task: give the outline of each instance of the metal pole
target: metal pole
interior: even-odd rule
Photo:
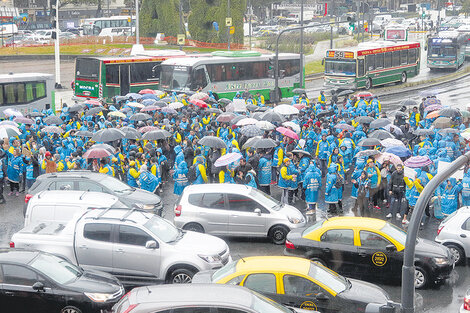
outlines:
[[[140,44],[140,37],[139,20],[139,0],[135,0],[136,12],[136,24],[135,22],[136,28],[136,32],[135,30],[136,38],[136,44]],[[132,15],[131,17],[131,22],[132,20]],[[131,24],[132,26],[132,21]]]
[[[420,225],[421,220],[426,207],[436,188],[449,177],[463,166],[469,163],[470,159],[470,151],[459,157],[445,170],[435,176],[426,186],[421,193],[418,199],[412,214],[408,229],[404,253],[404,260],[402,270],[402,287],[401,291],[402,307],[402,313],[414,313],[414,290],[415,268],[414,264],[416,240]]]
[[[110,11],[110,0],[107,0],[107,16],[110,17],[111,16]]]
[[[356,11],[357,29],[356,27],[357,33],[357,40],[359,43],[360,37],[360,6],[360,1],[357,1],[356,6],[357,6]]]
[[[362,6],[362,25],[361,29],[362,37],[362,42],[364,42],[365,32],[365,2],[361,2]]]
[[[251,0],[249,0],[249,50],[253,49],[252,48],[252,9]]]
[[[304,55],[304,33],[303,28],[300,29],[300,57],[299,68],[301,73],[303,73],[304,69],[303,59]],[[301,27],[303,26],[304,18],[304,0],[301,0],[300,20],[300,25]],[[300,83],[301,87],[304,87],[303,75],[301,75],[301,81]]]
[[[56,78],[55,87],[57,89],[61,89],[62,87],[61,85],[60,56],[59,27],[59,0],[57,0],[56,5],[56,14],[55,18],[56,24],[55,30],[56,34],[55,47],[54,45],[55,55],[55,80]]]
[[[333,25],[330,25],[330,49],[333,49]]]
[[[180,28],[180,34],[185,34],[183,27],[183,17],[182,10],[183,12],[182,1],[184,0],[180,0],[179,3],[179,12]],[[182,45],[180,45],[179,48],[180,51],[182,51]]]
[[[230,52],[230,40],[231,42],[230,33],[230,26],[227,26],[227,48]],[[230,0],[227,0],[227,17],[230,17]]]

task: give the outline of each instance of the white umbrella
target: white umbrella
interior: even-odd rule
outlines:
[[[292,128],[298,135],[301,131],[301,129],[299,125],[291,121],[286,122],[282,123],[283,127],[284,126]]]
[[[171,103],[167,106],[174,109],[176,109],[174,110],[184,107],[184,104],[180,102],[175,102]]]
[[[7,138],[19,136],[21,133],[21,131],[16,127],[8,125],[6,125],[1,127],[0,128],[0,138]]]
[[[256,123],[259,121],[253,118],[244,118],[242,119],[235,124],[240,127],[242,126],[251,125],[257,124]]]
[[[261,120],[263,121],[259,121],[254,125],[258,126],[261,129],[267,131],[275,129],[275,125],[268,121],[265,121]]]
[[[22,116],[24,115],[20,112],[16,110],[9,108],[3,111],[3,112],[6,117],[15,116],[15,117]]]
[[[391,138],[387,138],[381,141],[382,146],[386,148],[394,146],[401,146],[405,147],[404,143],[401,141],[397,139]]]
[[[403,133],[401,129],[398,126],[391,124],[384,126],[384,130],[385,129],[390,132],[391,132],[392,128],[393,129],[393,133],[400,135],[404,134]]]
[[[210,97],[209,96],[207,93],[202,92],[198,92],[196,93],[191,96],[190,97],[191,100],[194,99],[204,100]]]
[[[272,110],[275,112],[284,115],[289,115],[298,114],[299,112],[299,110],[293,106],[284,104],[282,104],[277,106]]]
[[[125,105],[136,108],[144,108],[145,106],[146,105],[136,102],[130,102]]]
[[[11,126],[18,127],[18,123],[17,123],[13,121],[7,120],[2,121],[0,122],[0,126]]]

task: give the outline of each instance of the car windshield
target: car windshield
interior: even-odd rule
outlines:
[[[133,190],[133,188],[124,183],[119,180],[107,175],[106,174],[100,182],[104,187],[114,192],[121,193],[129,192]]]
[[[178,240],[182,235],[183,233],[171,223],[164,219],[156,216],[154,216],[144,224],[147,229],[161,240],[167,243]]]
[[[216,283],[217,282],[221,279],[231,274],[235,273],[236,269],[236,264],[237,266],[238,261],[232,261],[213,273],[212,276],[212,282]]]
[[[384,233],[388,235],[392,238],[398,241],[401,245],[405,246],[406,238],[407,235],[405,231],[389,223],[386,223],[384,227],[380,230]]]
[[[268,298],[261,295],[253,291],[251,292],[254,294],[252,307],[256,312],[261,313],[292,313],[292,311]]]
[[[330,60],[326,60],[325,63],[325,74],[339,75],[348,76],[355,76],[356,72],[356,65],[355,61],[350,61]]]
[[[349,284],[347,280],[343,277],[327,268],[313,262],[310,262],[309,276],[323,284],[331,289],[337,293],[339,293],[345,290]]]
[[[252,189],[249,194],[251,197],[259,203],[263,204],[265,207],[273,209],[277,211],[281,208],[281,203],[277,200],[273,198],[269,195],[263,192],[256,189]]]
[[[304,230],[302,234],[302,237],[307,235],[313,231],[321,227],[324,221],[319,221],[317,222]]]
[[[82,271],[79,268],[63,259],[52,255],[41,254],[34,259],[29,265],[54,281],[60,284],[66,284],[75,280],[82,275]]]
[[[160,81],[161,87],[169,89],[182,90],[189,89],[190,87],[191,68],[187,66],[182,66],[174,65],[176,66],[168,65],[163,65],[161,68]]]
[[[451,46],[432,45],[430,51],[431,58],[432,57],[455,57],[457,52],[457,50],[455,47]]]

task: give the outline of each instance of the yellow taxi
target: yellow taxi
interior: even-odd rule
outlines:
[[[320,263],[345,276],[372,281],[395,282],[400,282],[406,238],[406,232],[392,224],[381,219],[358,217],[336,217],[324,221],[320,221],[309,227],[296,229],[288,234],[285,246],[285,255],[301,256]],[[430,240],[418,239],[416,247],[416,257],[415,288],[422,288],[436,282],[441,282],[448,278],[453,268],[454,264],[451,254],[447,248]]]
[[[258,292],[282,304],[309,310],[317,310],[321,312],[363,312],[368,303],[386,303],[389,298],[387,293],[376,285],[352,279],[348,279],[315,262],[303,258],[282,256],[258,256],[244,258],[230,263],[216,271],[205,271],[197,273],[193,278],[192,283],[206,283],[210,282],[222,284],[241,285]]]

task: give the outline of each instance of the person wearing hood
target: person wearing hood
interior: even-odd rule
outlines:
[[[196,173],[196,179],[194,182],[194,184],[201,184],[208,183],[208,179],[206,173],[206,169],[204,163],[205,165],[205,160],[202,156],[198,156],[195,161]]]
[[[338,167],[336,163],[332,163],[328,169],[328,173],[326,177],[325,198],[325,203],[329,204],[328,210],[328,214],[333,215],[338,214],[338,188],[340,183],[338,179],[337,171]]]
[[[318,142],[317,147],[315,154],[319,161],[322,174],[322,177],[325,177],[327,169],[328,156],[329,152],[330,143],[327,139],[327,135],[326,134],[322,134],[322,139]]]
[[[145,165],[142,165],[139,171],[140,172],[139,179],[140,188],[144,190],[148,191],[155,194],[159,185],[159,181],[157,177],[147,170],[147,165],[143,164]]]
[[[272,162],[271,157],[269,154],[263,153],[258,163],[258,181],[259,189],[269,195],[271,194],[270,191],[270,185],[272,177]]]
[[[354,216],[360,216],[360,211],[358,211],[359,203],[357,200],[358,190],[358,189],[354,183],[353,182],[351,189],[351,198],[356,200],[355,201],[354,206],[352,209],[353,214],[354,212]],[[351,182],[356,181],[358,180],[364,170],[365,165],[364,162],[357,162],[353,172],[352,171],[351,178]]]
[[[447,179],[446,183],[441,185],[439,198],[441,203],[441,209],[443,215],[447,216],[453,213],[457,210],[458,206],[458,195],[461,191],[463,187],[462,188],[462,183],[457,183],[455,178]]]
[[[467,169],[462,180],[462,206],[470,206],[470,169],[467,168]]]
[[[132,187],[138,187],[137,180],[138,179],[140,174],[137,170],[135,161],[130,161],[129,163],[127,177],[127,184]]]
[[[305,191],[305,199],[307,206],[307,212],[312,211],[309,213],[314,213],[316,209],[316,205],[318,200],[318,193],[320,189],[321,185],[321,173],[312,162],[307,169],[303,181],[302,186]]]
[[[375,209],[381,209],[378,205],[379,187],[381,183],[381,176],[380,171],[376,165],[372,157],[367,160],[367,166],[366,171],[370,180],[370,194],[369,196],[373,203]]]
[[[183,161],[185,161],[185,156],[182,148],[180,145],[176,145],[174,148],[174,151],[176,155],[174,165],[174,170],[176,171],[178,167],[179,164]]]
[[[370,189],[370,180],[367,172],[364,170],[360,172],[360,176],[356,179],[357,178],[352,178],[352,182],[356,189],[357,189],[356,202],[353,209],[355,216],[370,217],[369,203]]]
[[[187,163],[183,160],[180,164],[180,165],[173,175],[173,178],[175,182],[174,185],[174,194],[179,195],[181,195],[185,187],[189,185],[188,179],[187,174],[188,176],[188,170]]]
[[[256,173],[250,164],[248,164],[247,167],[247,172],[245,176],[245,185],[249,186],[253,188],[257,189],[257,177]]]
[[[16,149],[13,149],[13,153],[8,157],[7,176],[8,179],[10,183],[10,186],[11,190],[9,194],[10,196],[14,194],[16,192],[15,196],[19,197],[19,186],[21,170],[23,164],[23,160],[20,154],[20,150],[18,148],[14,148]]]
[[[296,178],[296,174],[289,174],[289,168],[291,161],[289,158],[285,158],[283,162],[284,165],[281,167],[278,182],[279,180],[278,185],[282,190],[281,203],[289,203],[293,200],[288,198],[292,195],[294,194],[290,193],[289,194],[289,189],[292,185]]]
[[[395,215],[397,219],[401,219],[401,211],[402,201],[404,200],[406,188],[404,177],[403,164],[397,164],[396,169],[391,175],[390,181],[388,185],[388,192],[391,198],[391,203],[389,212],[386,216],[387,218],[391,218]]]
[[[115,175],[114,169],[109,165],[107,159],[103,158],[100,160],[100,164],[99,173],[106,174],[110,176],[114,177]]]

